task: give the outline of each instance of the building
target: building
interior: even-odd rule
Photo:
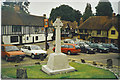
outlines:
[[[79,26],[78,31],[79,29],[79,33],[77,34],[79,34],[81,39],[94,41],[97,42],[104,42],[108,43],[106,42],[111,43],[117,43],[118,37],[118,30],[117,17],[115,16],[111,17],[105,16],[93,16],[89,18]]]
[[[38,42],[45,41],[45,34],[44,21],[44,17],[42,16],[37,16],[24,13],[21,13],[18,8],[17,11],[15,7],[15,9],[6,9],[5,7],[5,9],[1,11],[2,17],[1,16],[2,24],[1,22],[2,26],[1,26],[2,42],[5,44],[18,44],[33,43]],[[53,35],[53,27],[50,23],[48,29],[48,40],[52,40],[52,38],[51,38]],[[8,6],[7,8],[9,8]]]
[[[70,21],[66,21],[62,20],[63,25],[62,30],[62,37],[70,37],[77,36],[77,32],[78,24],[76,21],[72,22]]]

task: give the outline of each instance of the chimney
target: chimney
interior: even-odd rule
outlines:
[[[113,17],[117,16],[116,15],[116,13],[113,13]]]
[[[83,18],[81,16],[80,20],[80,24],[84,23],[83,22]]]
[[[43,14],[43,17],[46,18],[46,14]]]

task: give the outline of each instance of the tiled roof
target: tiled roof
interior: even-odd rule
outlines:
[[[2,17],[1,16],[2,23],[0,24],[5,25],[21,25],[28,26],[26,25],[33,26],[44,26],[44,17],[42,16],[29,15],[29,14],[22,13],[10,10],[3,10],[1,11]],[[50,26],[52,25],[50,24],[49,24]]]
[[[62,20],[63,26],[62,28],[66,28],[68,26],[71,28],[75,29],[79,26],[77,26],[77,22],[73,21],[75,22],[67,21]]]
[[[113,17],[111,18],[107,16],[93,16],[89,18],[79,26],[79,29],[86,29],[99,30],[109,30],[109,28],[113,27],[111,26],[116,26],[114,27],[118,28],[117,23],[117,17]]]

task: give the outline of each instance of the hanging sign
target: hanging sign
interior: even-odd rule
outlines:
[[[44,27],[48,27],[48,19],[44,19]]]

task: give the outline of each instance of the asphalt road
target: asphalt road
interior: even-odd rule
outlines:
[[[83,59],[87,61],[94,61],[100,63],[106,64],[107,63],[107,59],[112,59],[113,63],[113,65],[118,66],[118,61],[119,63],[120,65],[120,60],[119,62],[117,58],[118,58],[118,53],[101,53],[91,54],[79,53],[76,55],[68,55],[68,58],[79,60]],[[44,61],[42,61],[39,59],[32,59],[29,57],[28,56],[24,58],[24,60],[19,63],[13,61],[7,62],[3,59],[1,61],[1,67],[14,67],[16,65],[22,66],[29,65],[35,65],[35,63],[37,63],[46,64],[48,59],[49,55],[48,56]],[[50,44],[50,48],[51,49],[47,50],[48,54],[55,53],[52,51],[53,45],[53,43],[55,42],[51,41]],[[38,43],[33,45],[37,45],[41,46],[42,49],[44,49],[45,43]],[[18,46],[19,48],[22,46]]]

